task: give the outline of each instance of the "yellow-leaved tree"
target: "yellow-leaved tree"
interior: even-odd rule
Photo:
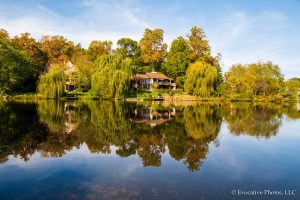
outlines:
[[[216,67],[204,62],[198,61],[196,61],[196,62],[190,65],[187,71],[186,75],[186,79],[184,87],[184,89],[187,93],[203,97],[208,97],[212,95],[213,95],[216,90],[217,86],[218,72]]]

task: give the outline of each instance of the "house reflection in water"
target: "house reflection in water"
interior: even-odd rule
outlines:
[[[64,107],[64,113],[66,117],[66,119],[64,125],[64,132],[68,134],[75,130],[79,127],[79,124],[77,120],[76,111],[77,111],[76,106],[76,102],[65,102]]]
[[[160,125],[167,122],[172,120],[176,113],[176,111],[175,107],[170,107],[166,109],[165,107],[159,107],[159,102],[154,102],[157,103],[158,107],[152,106],[148,107],[144,106],[137,106],[130,114],[130,121],[134,123],[141,123],[150,125],[152,127],[156,127],[154,126]]]

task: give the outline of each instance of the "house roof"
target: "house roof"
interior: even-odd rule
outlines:
[[[172,80],[173,79],[166,76],[166,75],[160,72],[153,72],[149,73],[146,73],[147,76],[151,78],[164,79]]]
[[[63,72],[66,74],[72,74],[70,73],[74,72],[78,70],[76,66],[74,65],[69,61],[68,61],[66,65],[67,67],[67,69]]]
[[[133,79],[139,80],[148,79],[154,78],[159,79],[169,80],[173,80],[173,79],[168,77],[164,74],[160,72],[150,72],[152,73],[140,74],[136,74],[131,77]]]
[[[150,79],[150,77],[149,77],[145,74],[136,74],[131,77],[134,79]]]

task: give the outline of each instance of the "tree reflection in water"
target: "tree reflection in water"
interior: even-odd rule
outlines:
[[[247,134],[247,135],[266,138],[276,135],[285,115],[289,119],[300,119],[300,113],[296,107],[270,106],[253,106],[249,104],[229,104],[221,105],[211,104],[177,105],[155,102],[133,103],[126,103],[119,101],[50,101],[40,101],[35,104],[21,103],[0,103],[0,156],[1,162],[6,162],[9,155],[18,156],[26,162],[36,151],[45,157],[59,157],[75,148],[79,148],[84,142],[92,153],[100,153],[111,154],[113,145],[116,149],[116,154],[122,157],[127,157],[131,155],[138,155],[142,161],[144,166],[161,166],[161,156],[167,149],[171,157],[178,161],[182,160],[190,171],[198,171],[209,153],[209,145],[212,141],[219,146],[218,136],[223,118],[228,125],[229,131],[235,135]]]
[[[240,135],[244,134],[252,136],[269,138],[276,135],[282,123],[283,113],[287,111],[287,109],[281,106],[269,105],[261,105],[251,106],[251,104],[232,104],[230,105],[224,106],[225,115],[225,119],[228,125],[230,132],[236,135]]]

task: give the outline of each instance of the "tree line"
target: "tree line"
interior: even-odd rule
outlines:
[[[278,65],[268,62],[261,62],[245,65],[240,64],[232,66],[229,71],[223,75],[221,67],[221,54],[212,55],[209,42],[203,30],[198,27],[192,27],[190,31],[185,37],[181,36],[173,40],[169,49],[163,38],[165,32],[161,29],[145,29],[143,36],[138,42],[129,38],[122,38],[117,41],[117,47],[113,48],[112,41],[92,40],[87,49],[59,35],[49,36],[42,36],[40,40],[35,40],[28,32],[12,37],[4,29],[0,29],[0,94],[7,94],[19,92],[37,92],[48,98],[56,98],[64,95],[64,86],[68,79],[75,79],[77,91],[84,92],[89,91],[93,96],[101,98],[122,98],[130,91],[129,82],[132,74],[143,73],[154,71],[162,72],[175,80],[178,88],[189,94],[203,97],[222,96],[232,99],[249,98],[251,99],[260,96],[296,94],[300,88],[300,78],[293,78],[286,81]],[[77,70],[66,76],[65,71],[68,67],[68,63],[72,63]]]

